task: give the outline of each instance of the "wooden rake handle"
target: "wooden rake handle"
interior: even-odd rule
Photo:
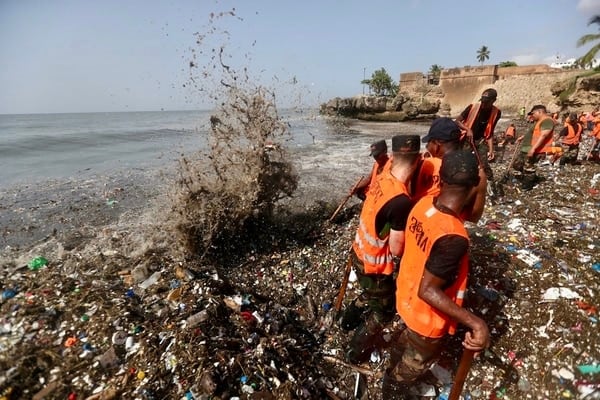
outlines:
[[[471,367],[475,351],[464,349],[460,362],[455,375],[454,380],[448,400],[458,400],[462,391],[465,380]]]
[[[329,222],[333,221],[333,220],[337,215],[342,208],[350,198],[352,194],[364,177],[365,176],[361,176],[360,178],[353,187],[350,194],[345,197],[345,198],[337,208],[333,214],[331,216],[328,221]]]

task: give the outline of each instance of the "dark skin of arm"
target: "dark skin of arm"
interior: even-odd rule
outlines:
[[[446,294],[441,288],[445,285],[446,281],[437,277],[424,269],[423,277],[419,289],[418,296],[430,305],[455,320],[471,329],[465,335],[463,346],[467,349],[475,351],[480,351],[489,346],[490,337],[488,327],[484,321],[467,310],[455,304]]]

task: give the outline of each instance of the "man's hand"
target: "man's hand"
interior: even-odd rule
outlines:
[[[473,140],[473,133],[472,129],[468,128],[467,128],[465,132],[465,138],[470,142],[474,141]],[[466,129],[466,126],[465,127]]]
[[[475,317],[475,323],[471,325],[471,331],[466,332],[465,337],[463,342],[463,346],[467,349],[474,351],[480,351],[488,347],[490,339],[489,332],[488,328],[485,322],[479,318]]]
[[[495,158],[495,154],[493,150],[491,150],[487,153],[487,157],[488,161],[493,161]]]

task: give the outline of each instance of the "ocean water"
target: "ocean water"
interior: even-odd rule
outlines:
[[[208,162],[200,151],[207,149],[211,114],[207,111],[182,111],[178,112],[145,112],[17,115],[0,115],[0,255],[28,257],[19,250],[49,243],[49,238],[56,238],[68,249],[84,238],[93,238],[115,224],[126,226],[151,225],[156,221],[155,212],[162,213],[169,208],[170,196],[178,190],[178,168],[182,155],[196,163]],[[425,134],[429,125],[398,123],[366,123],[348,120],[336,120],[319,116],[315,110],[303,111],[282,110],[279,114],[289,128],[289,137],[281,144],[287,148],[290,159],[299,177],[298,187],[290,202],[302,207],[312,202],[339,202],[360,177],[370,173],[373,161],[369,154],[370,143],[385,138],[389,145],[394,134]],[[360,201],[352,197],[347,206]]]
[[[209,129],[210,111],[88,113],[64,114],[0,115],[0,157],[2,164],[0,171],[0,187],[42,182],[49,179],[88,179],[95,176],[124,173],[133,170],[172,168],[182,155],[206,148]],[[320,116],[313,110],[299,112],[284,110],[280,116],[289,124],[290,138],[285,144],[297,157],[298,169],[307,171],[334,168],[339,168],[341,173],[361,170],[372,161],[367,157],[369,144],[381,137],[388,139],[395,133],[424,133],[427,127],[410,124],[383,124],[384,130],[379,132],[360,125],[345,126]]]

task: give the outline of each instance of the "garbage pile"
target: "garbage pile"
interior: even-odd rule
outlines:
[[[118,240],[105,240],[94,255],[73,251],[32,257],[26,265],[4,265],[0,273],[0,399],[322,399],[380,399],[381,376],[389,355],[385,348],[371,355],[370,361],[357,367],[344,362],[345,346],[352,334],[339,329],[333,307],[357,224],[359,204],[344,210],[332,224],[326,221],[336,205],[325,208],[306,209],[304,215],[277,226],[257,226],[217,259],[208,261],[156,251],[134,256],[122,251]],[[600,355],[597,300],[600,280],[599,224],[600,172],[596,164],[586,163],[561,170],[548,164],[539,168],[546,179],[530,192],[521,192],[513,177],[505,187],[505,196],[496,204],[489,203],[480,223],[470,226],[472,271],[467,306],[487,320],[493,337],[491,347],[474,362],[464,386],[463,399],[600,399]],[[417,397],[432,399],[448,389],[461,354],[460,338],[465,332],[460,330],[428,377],[413,389]],[[357,294],[352,275],[344,301],[347,305]],[[387,331],[386,340],[391,340],[396,319]],[[493,167],[501,174],[503,165]]]

